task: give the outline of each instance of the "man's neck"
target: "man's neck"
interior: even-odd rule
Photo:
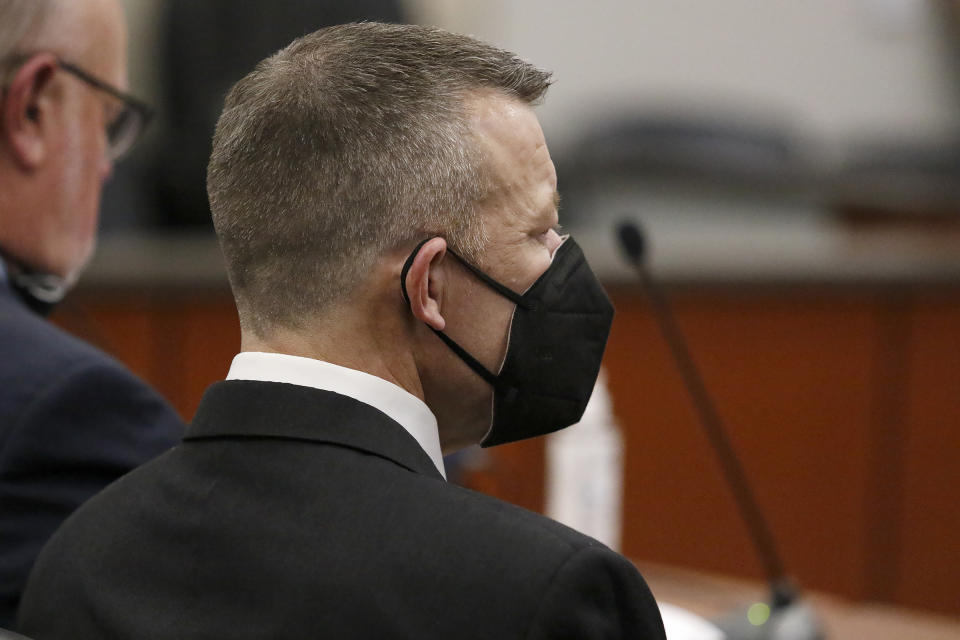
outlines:
[[[403,347],[408,342],[404,335],[404,329],[392,327],[386,322],[379,323],[374,327],[364,327],[377,330],[358,331],[358,323],[341,320],[333,324],[342,327],[348,327],[349,331],[336,331],[326,321],[301,331],[274,330],[268,337],[262,337],[246,331],[242,332],[241,351],[252,352],[278,353],[316,359],[370,374],[397,385],[423,401],[424,394],[412,353]]]

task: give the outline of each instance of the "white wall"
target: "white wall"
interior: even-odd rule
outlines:
[[[701,112],[715,108],[796,123],[820,142],[842,148],[846,141],[876,136],[937,137],[960,128],[960,108],[947,77],[945,43],[932,0],[520,0],[408,0],[418,21],[472,34],[506,48],[556,73],[556,83],[540,113],[547,136],[555,150],[568,142],[591,116],[621,109],[684,105]]]
[[[777,122],[793,123],[817,142],[841,151],[848,141],[881,136],[936,138],[960,129],[960,103],[948,78],[945,41],[931,0],[406,0],[411,16],[418,21],[468,33],[513,51],[556,73],[556,83],[539,113],[552,147],[560,151],[588,123],[616,111],[684,106],[698,112],[717,110]],[[163,0],[125,0],[131,32],[131,81],[134,89],[150,98],[155,91],[155,21]]]
[[[131,88],[138,95],[151,100],[155,98],[157,89],[159,68],[157,63],[158,39],[157,24],[162,5],[162,0],[122,0],[126,13],[129,37],[129,71]]]

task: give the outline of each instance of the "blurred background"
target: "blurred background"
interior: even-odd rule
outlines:
[[[960,617],[960,509],[960,94],[960,2],[934,0],[594,0],[590,3],[552,0],[263,0],[125,0],[131,27],[131,89],[157,106],[160,114],[142,145],[119,167],[105,193],[99,253],[81,285],[55,315],[61,325],[112,352],[158,388],[189,420],[206,385],[224,376],[239,345],[239,329],[205,203],[204,172],[212,131],[225,91],[260,59],[296,37],[324,25],[357,19],[419,22],[475,35],[554,71],[556,82],[538,113],[557,166],[564,200],[561,221],[579,240],[619,308],[604,365],[619,442],[616,536],[623,553],[636,560],[757,579],[761,568],[644,297],[614,242],[614,224],[628,218],[645,226],[651,271],[664,284],[784,554],[788,569],[805,587],[859,601],[879,602]],[[536,510],[545,510],[550,469],[542,440],[465,455],[457,464],[460,482]]]

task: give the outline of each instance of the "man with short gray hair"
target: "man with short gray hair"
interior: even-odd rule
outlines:
[[[594,385],[614,310],[574,241],[557,233],[557,177],[532,106],[549,86],[549,74],[477,40],[430,28],[364,23],[336,26],[305,36],[262,63],[230,91],[216,133],[207,177],[211,206],[240,315],[243,342],[225,381],[210,387],[181,446],[124,478],[85,506],[58,532],[36,565],[21,612],[22,628],[41,640],[100,638],[498,638],[664,638],[658,609],[641,576],[627,560],[597,542],[545,518],[445,482],[442,455],[476,442],[489,446],[547,433],[578,421]]]
[[[108,483],[177,443],[183,427],[178,417],[160,397],[116,361],[54,327],[43,318],[76,280],[93,252],[101,188],[116,159],[135,141],[145,117],[145,107],[122,91],[126,83],[125,31],[121,9],[116,0],[0,0],[0,627],[10,627],[31,566],[45,541],[74,509]]]

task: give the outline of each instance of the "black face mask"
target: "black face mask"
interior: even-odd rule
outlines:
[[[492,425],[480,444],[486,447],[546,434],[579,422],[590,397],[598,375],[614,312],[613,306],[576,243],[568,238],[555,251],[551,265],[525,293],[518,294],[490,277],[448,248],[448,252],[487,285],[516,304],[503,365],[498,374],[493,374],[457,343],[441,331],[433,330],[460,359],[494,388]],[[405,282],[407,273],[421,247],[421,242],[407,260],[401,273],[401,286],[404,297],[409,305]]]

